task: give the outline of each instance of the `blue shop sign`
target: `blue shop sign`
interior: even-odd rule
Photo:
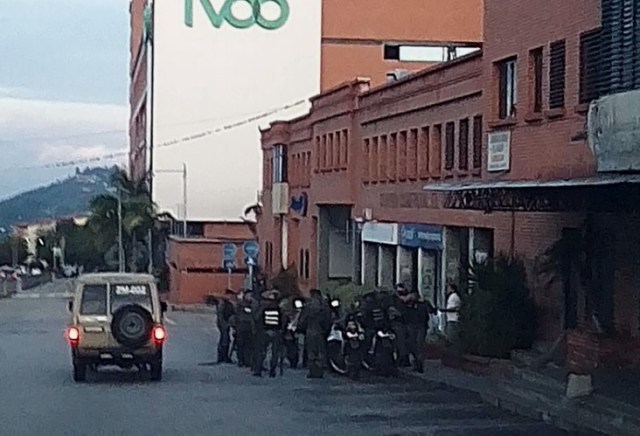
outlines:
[[[399,245],[417,248],[419,247],[429,249],[442,249],[443,239],[443,228],[439,226],[418,224],[400,224],[399,229]]]

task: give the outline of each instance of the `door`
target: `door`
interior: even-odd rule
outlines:
[[[429,250],[421,249],[419,256],[420,270],[419,285],[418,289],[422,298],[426,301],[429,301],[435,308],[436,306],[438,275],[438,252]]]

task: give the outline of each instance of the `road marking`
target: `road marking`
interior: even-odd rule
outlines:
[[[166,318],[165,316],[164,321],[167,323],[171,325],[176,325],[176,322],[167,317]]]

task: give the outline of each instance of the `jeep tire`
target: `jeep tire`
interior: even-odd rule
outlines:
[[[80,383],[86,381],[87,365],[83,362],[78,359],[73,358],[73,378],[74,382]]]
[[[154,361],[149,364],[150,370],[150,375],[151,381],[158,382],[162,380],[163,362],[161,353]]]
[[[132,349],[136,349],[146,344],[150,340],[153,323],[152,317],[148,310],[139,305],[129,304],[118,309],[113,315],[111,326],[112,333],[117,342],[124,346]]]

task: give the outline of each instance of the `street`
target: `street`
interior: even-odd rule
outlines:
[[[243,435],[499,435],[559,435],[565,433],[542,424],[511,415],[483,403],[478,395],[437,384],[429,384],[406,378],[356,383],[331,375],[320,381],[307,381],[304,371],[286,371],[284,377],[255,379],[245,370],[229,365],[206,365],[215,359],[215,331],[210,314],[169,313],[164,381],[153,384],[135,374],[116,370],[90,374],[87,384],[72,383],[69,351],[63,335],[67,314],[63,290],[49,290],[45,293],[35,291],[28,297],[0,300],[0,435],[193,435],[216,434]]]

